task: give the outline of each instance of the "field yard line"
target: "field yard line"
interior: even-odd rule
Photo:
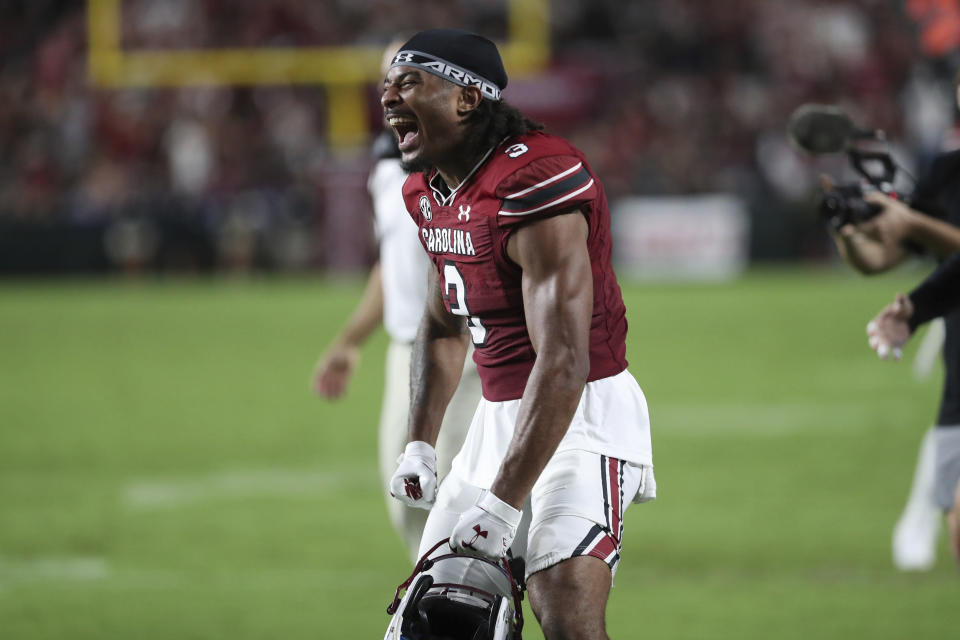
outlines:
[[[398,577],[381,570],[367,568],[335,570],[324,569],[237,569],[204,571],[155,568],[111,567],[105,558],[80,556],[25,559],[0,558],[0,598],[4,598],[12,588],[38,586],[47,589],[179,590],[187,589],[239,591],[273,591],[286,589],[335,590],[352,589],[378,589],[391,592]],[[903,575],[883,568],[822,564],[808,567],[744,568],[726,566],[660,569],[641,569],[620,581],[627,589],[638,583],[650,584],[654,582],[666,589],[692,584],[699,588],[712,588],[746,584],[808,585],[899,586],[909,582]],[[949,588],[956,581],[951,575],[932,575],[929,580]]]
[[[763,436],[780,436],[788,433],[820,429],[869,429],[871,425],[864,417],[869,414],[868,408],[861,404],[789,403],[758,404],[754,403],[706,404],[662,404],[650,403],[651,423],[655,433],[658,427],[668,427],[671,433],[696,435],[740,433]]]
[[[102,557],[82,556],[71,557],[46,557],[28,560],[13,560],[0,558],[0,585],[10,580],[24,580],[22,579],[61,581],[86,581],[103,579],[107,574],[106,563]]]
[[[162,569],[112,568],[103,557],[46,557],[27,560],[21,559],[0,558],[0,595],[9,587],[39,583],[60,588],[101,588],[180,589],[188,586],[209,585],[239,589],[254,590],[290,587],[308,587],[314,589],[340,589],[346,587],[380,587],[393,581],[393,575],[386,579],[383,572],[370,569],[353,569],[340,571],[324,569],[290,569],[213,571],[200,576],[194,571],[182,571]]]
[[[166,476],[158,478],[134,480],[123,488],[123,501],[128,507],[143,509],[167,508],[218,500],[262,496],[273,497],[310,496],[349,487],[367,489],[375,489],[378,485],[378,471],[370,464],[369,473],[358,473],[363,468],[355,466],[318,469],[271,468],[223,470],[206,474],[189,476]]]

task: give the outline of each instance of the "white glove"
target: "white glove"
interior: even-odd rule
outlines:
[[[391,496],[409,506],[430,510],[435,500],[437,491],[436,456],[435,449],[428,443],[421,441],[412,441],[407,444],[403,454],[398,459],[398,467],[390,481],[390,492]]]
[[[505,556],[516,534],[517,528],[523,513],[502,501],[490,491],[484,491],[475,505],[462,514],[450,537],[450,547],[455,551],[464,551],[482,556],[495,561]]]

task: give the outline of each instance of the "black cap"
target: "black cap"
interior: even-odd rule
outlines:
[[[391,66],[410,66],[420,68],[461,86],[477,86],[485,98],[498,101],[508,81],[502,60],[495,44],[487,38],[468,31],[457,29],[432,29],[417,33],[404,44],[393,58]]]

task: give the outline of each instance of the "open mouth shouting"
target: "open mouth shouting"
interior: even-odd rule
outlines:
[[[415,148],[418,144],[420,136],[420,130],[419,125],[415,119],[409,116],[399,115],[392,115],[388,117],[388,124],[393,128],[398,140],[398,146],[401,152],[408,152]]]

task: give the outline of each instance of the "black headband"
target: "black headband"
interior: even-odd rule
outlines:
[[[402,46],[391,62],[391,66],[410,66],[424,70],[461,86],[473,86],[478,87],[485,98],[498,102],[508,79],[495,44],[484,37],[463,30],[447,29],[435,29],[418,33]]]

